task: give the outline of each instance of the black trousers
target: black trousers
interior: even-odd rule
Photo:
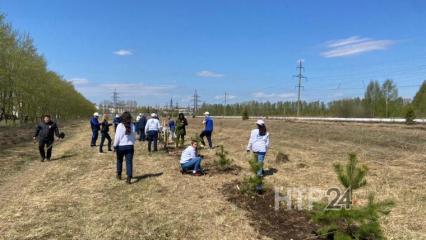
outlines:
[[[40,140],[39,143],[39,149],[40,155],[42,159],[50,159],[52,154],[53,142],[53,140]],[[46,152],[45,147],[47,147],[47,151]]]
[[[152,131],[152,130],[147,132],[148,136],[148,150],[150,153],[152,148],[151,147],[153,142],[154,147],[154,151],[158,151],[157,147],[158,137],[158,131]]]
[[[211,135],[212,137],[212,131],[207,131],[205,130],[200,134],[201,142],[204,146],[205,145],[204,138],[205,137],[207,138],[210,149],[211,148],[213,147],[212,142]]]
[[[109,134],[107,133],[101,133],[101,136],[100,149],[99,149],[101,153],[103,150],[103,146],[106,138],[108,141],[108,149],[110,152],[111,148],[111,144],[112,140]]]

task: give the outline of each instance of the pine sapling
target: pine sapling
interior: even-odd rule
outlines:
[[[229,152],[225,150],[223,145],[219,145],[219,150],[215,153],[218,158],[215,162],[216,166],[220,169],[218,170],[225,171],[231,169],[231,163],[234,161],[228,157]]]
[[[340,164],[338,163],[334,164],[334,169],[336,173],[340,183],[347,189],[348,189],[352,191],[366,185],[367,181],[366,183],[365,177],[366,175],[368,170],[366,166],[364,166],[358,167],[358,162],[357,157],[355,154],[351,153],[349,155],[349,160],[345,168]]]
[[[384,239],[383,233],[380,227],[380,223],[379,221],[381,216],[389,214],[390,210],[394,205],[393,201],[388,200],[377,202],[374,199],[374,195],[370,194],[368,198],[368,203],[364,206],[353,206],[350,209],[342,208],[338,210],[332,210],[326,209],[327,204],[321,203],[316,203],[315,208],[317,211],[313,215],[313,220],[321,225],[321,229],[318,229],[318,233],[323,236],[327,236],[327,239],[333,239],[337,240],[346,239]],[[345,189],[353,190],[358,189],[366,185],[365,177],[368,169],[364,166],[359,167],[356,155],[354,154],[349,154],[348,164],[344,167],[339,164],[334,164],[334,169],[337,175],[339,181]]]
[[[258,163],[257,160],[257,155],[255,154],[254,153],[253,158],[249,159],[250,169],[253,174],[253,175],[245,179],[242,185],[241,191],[245,193],[253,194],[256,193],[262,193],[263,191],[263,178],[257,175],[257,173],[261,168],[262,170],[262,164]]]

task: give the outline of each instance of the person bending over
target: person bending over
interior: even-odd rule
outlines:
[[[204,137],[206,137],[208,141],[209,147],[211,149],[213,148],[212,141],[213,124],[213,120],[208,111],[203,114],[205,115],[205,119],[203,120],[204,128],[204,129],[200,135],[202,147],[204,147],[205,146]]]
[[[126,158],[126,163],[127,183],[131,184],[133,165],[134,146],[136,137],[134,124],[132,122],[132,115],[128,112],[124,112],[121,116],[121,123],[117,127],[113,145],[116,152],[117,160],[117,179],[121,180],[123,159]]]
[[[201,165],[202,157],[197,154],[197,149],[198,145],[197,141],[192,141],[190,146],[187,147],[182,153],[180,162],[181,166],[181,172],[183,173],[192,170],[193,175],[196,176],[201,176],[202,174],[202,170]]]
[[[41,158],[41,162],[45,162],[46,157],[49,162],[51,159],[53,145],[54,139],[55,134],[59,141],[60,137],[59,130],[56,123],[52,121],[50,115],[44,115],[43,117],[43,121],[39,123],[36,127],[35,132],[33,136],[34,141],[38,139],[39,146],[39,150]],[[46,153],[45,147],[47,147],[47,151]]]

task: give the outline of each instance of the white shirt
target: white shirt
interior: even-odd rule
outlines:
[[[147,133],[149,131],[160,131],[161,129],[161,125],[158,119],[154,118],[150,118],[147,122],[145,128],[145,133]]]
[[[249,141],[247,148],[247,150],[250,150],[254,152],[267,152],[267,151],[269,147],[269,133],[267,132],[264,136],[260,136],[259,133],[259,129],[253,129],[251,132],[250,138]]]
[[[113,147],[119,146],[134,145],[135,141],[135,128],[134,124],[131,124],[131,133],[128,135],[124,134],[126,133],[126,129],[123,123],[120,123],[117,127],[115,134]]]
[[[196,157],[196,149],[194,147],[190,146],[186,148],[182,153],[180,163],[183,164]]]

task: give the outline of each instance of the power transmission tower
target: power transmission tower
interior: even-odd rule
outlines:
[[[173,98],[171,98],[170,100],[170,104],[169,107],[170,105],[170,110],[174,109],[173,108]]]
[[[224,99],[224,111],[223,115],[226,116],[226,112],[227,102],[227,96],[228,96],[227,92],[225,92]]]
[[[114,89],[113,96],[113,102],[114,112],[117,113],[117,105],[119,97],[119,95],[117,91],[115,90],[117,89]]]
[[[302,73],[304,70],[303,64],[303,60],[299,60],[298,67],[297,65],[298,74],[293,77],[296,77],[298,80],[298,82],[296,87],[298,91],[297,96],[297,116],[301,115],[300,114],[301,100],[301,88],[303,88],[302,84],[302,80],[306,79],[306,78]]]
[[[198,104],[200,100],[199,101],[200,96],[197,94],[197,90],[195,88],[193,99],[193,116],[195,116],[198,110]]]

